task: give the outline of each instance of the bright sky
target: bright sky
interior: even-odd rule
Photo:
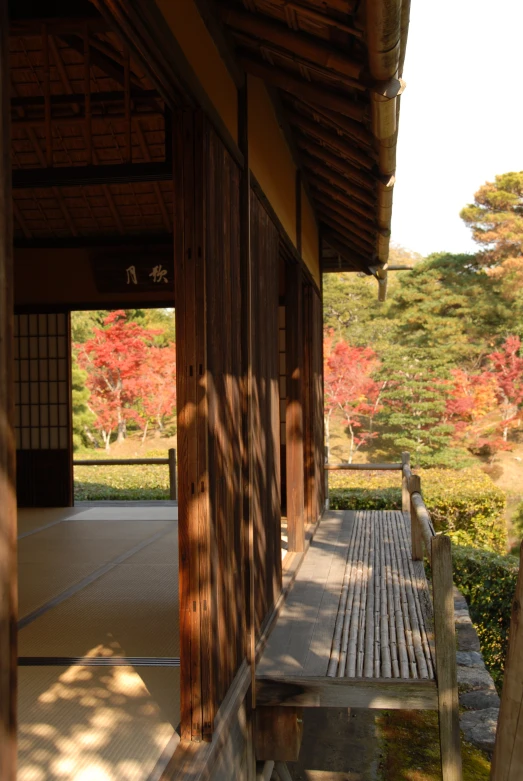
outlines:
[[[410,28],[404,72],[407,87],[402,98],[391,240],[424,255],[437,251],[474,252],[477,248],[459,217],[460,208],[473,201],[474,192],[486,181],[493,181],[495,174],[523,170],[523,0],[439,0],[435,2],[412,0]]]

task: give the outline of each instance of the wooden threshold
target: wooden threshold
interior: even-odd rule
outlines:
[[[257,706],[346,707],[377,709],[437,710],[438,702],[436,682],[431,680],[309,677],[289,677],[275,678],[257,676],[256,689]]]

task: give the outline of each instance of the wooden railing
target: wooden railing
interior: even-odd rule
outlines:
[[[443,534],[436,534],[421,492],[421,477],[412,473],[409,453],[403,453],[401,463],[355,464],[325,464],[326,486],[326,495],[328,503],[328,472],[336,470],[374,471],[397,470],[402,473],[402,511],[410,515],[412,555],[412,561],[423,561],[423,547],[431,565],[432,579],[432,595],[434,623],[436,672],[438,691],[443,781],[461,781],[461,763],[455,634],[451,542],[449,537]]]
[[[176,451],[174,448],[169,448],[167,458],[141,458],[119,459],[77,459],[73,460],[73,466],[96,466],[145,465],[168,465],[169,469],[169,490],[170,500],[177,500],[177,482]]]

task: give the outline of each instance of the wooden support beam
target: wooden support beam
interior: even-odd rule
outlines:
[[[324,169],[318,169],[317,174],[308,172],[308,178],[312,186],[317,190],[327,195],[347,207],[350,212],[355,213],[362,216],[368,223],[372,223],[374,214],[373,210],[367,206],[361,204],[356,200],[352,200],[349,196],[348,190],[344,189],[342,190],[329,181],[325,181],[327,175]]]
[[[363,32],[353,26],[348,25],[339,19],[317,11],[308,6],[294,0],[278,0],[278,3],[286,8],[294,10],[298,15],[312,20],[326,26],[331,27],[337,30],[341,30],[357,38],[363,38]]]
[[[153,186],[156,199],[162,215],[164,226],[169,233],[172,229],[171,224],[159,185],[156,181]],[[145,161],[149,164],[151,161],[151,155],[144,136],[143,130],[139,121],[137,121],[135,125],[135,131],[137,135],[141,151]]]
[[[242,371],[241,394],[242,416],[242,506],[243,512],[242,535],[243,559],[245,568],[243,580],[246,585],[246,612],[243,629],[245,641],[245,655],[250,666],[251,680],[251,707],[256,708],[255,672],[256,663],[255,557],[254,546],[253,489],[254,454],[253,418],[252,313],[251,205],[251,191],[248,119],[248,83],[246,79],[238,94],[238,139],[239,147],[244,159],[244,165],[240,182],[240,274],[241,296],[241,357]]]
[[[286,378],[287,390],[286,413],[286,465],[288,550],[299,552],[304,551],[305,537],[304,472],[304,434],[303,411],[303,365],[304,357],[302,324],[303,316],[303,284],[301,268],[298,264],[286,262],[285,297],[286,311],[285,315],[286,329]]]
[[[346,243],[343,237],[338,234],[333,230],[323,232],[323,237],[332,248],[334,250],[340,254],[350,265],[352,269],[362,271],[367,274],[370,274],[369,269],[370,258],[363,256],[347,247]]]
[[[381,709],[437,710],[438,706],[438,697],[435,680],[415,680],[319,677],[285,677],[280,678],[256,677],[258,706],[309,707],[347,707]]]
[[[369,171],[375,167],[376,162],[373,155],[361,150],[353,145],[344,141],[337,133],[333,133],[323,127],[320,123],[306,118],[302,114],[290,113],[289,120],[291,125],[301,132],[307,133],[328,146],[343,158],[349,161],[359,168],[363,168]]]
[[[374,146],[374,138],[365,125],[358,121],[354,121],[348,118],[337,111],[333,111],[326,107],[313,104],[306,100],[301,95],[299,98],[289,95],[287,101],[292,104],[298,112],[316,120],[321,118],[323,124],[327,124],[330,128],[356,142],[362,147],[367,148],[372,155],[375,155]]]
[[[15,473],[16,453],[14,426],[14,354],[13,350],[14,340],[13,296],[14,292],[13,263],[13,220],[11,182],[11,150],[9,102],[10,84],[8,3],[0,3],[0,10],[0,626],[0,778],[4,781],[16,781],[17,665],[16,629],[17,625],[17,541],[16,477]]]
[[[374,246],[376,231],[376,227],[362,218],[355,217],[350,210],[328,196],[320,193],[316,194],[313,189],[313,193],[319,205],[324,205],[333,213],[338,214],[338,219],[344,225],[353,233]]]
[[[50,168],[53,164],[53,149],[52,136],[51,113],[50,78],[50,70],[49,47],[47,27],[45,23],[42,26],[42,45],[43,67],[43,85],[44,95],[45,117],[46,147],[46,165]]]
[[[131,80],[130,57],[128,46],[125,46],[124,53],[124,93],[125,97],[124,101],[125,121],[125,151],[124,160],[128,163],[132,163],[132,138],[131,133],[132,129],[131,120]]]
[[[364,67],[363,63],[350,59],[342,50],[338,51],[331,45],[327,45],[316,38],[302,32],[298,33],[264,15],[245,12],[237,8],[227,8],[223,9],[222,16],[225,23],[232,28],[247,34],[252,38],[262,47],[266,41],[281,47],[291,53],[324,67],[328,68],[337,73],[359,80]]]
[[[37,187],[68,187],[103,184],[120,184],[137,182],[172,181],[172,168],[170,162],[162,163],[96,165],[64,167],[43,170],[39,169],[17,169],[12,172],[12,183],[13,189],[29,189]]]
[[[376,178],[371,174],[361,170],[361,168],[351,165],[347,160],[337,154],[332,153],[324,146],[311,141],[306,136],[298,135],[297,142],[299,148],[307,153],[312,157],[326,164],[353,183],[372,192],[376,187]]]
[[[91,118],[91,76],[90,53],[89,34],[87,26],[84,32],[84,96],[84,111],[86,120],[85,131],[85,138],[87,154],[87,159],[88,165],[92,165],[93,161],[92,127]]]
[[[432,539],[432,555],[431,559],[433,594],[436,667],[442,776],[442,781],[462,781],[462,767],[460,737],[455,633],[451,545],[451,539],[444,535],[438,535]]]
[[[507,655],[505,660],[504,679],[491,774],[491,781],[519,781],[523,776],[523,732],[522,728],[523,708],[523,622],[522,617],[523,595],[523,543],[520,547],[520,568],[513,602]]]
[[[16,96],[11,98],[10,105],[12,110],[19,108],[45,108],[45,96],[36,95],[32,96]],[[125,99],[125,91],[101,91],[91,93],[90,100],[92,104],[111,103],[124,103]],[[50,95],[50,102],[51,108],[59,106],[66,106],[80,104],[84,104],[86,95],[83,93],[72,93],[60,95]],[[158,94],[155,90],[143,91],[139,91],[134,88],[131,91],[131,99],[136,103],[150,102],[150,98],[157,98]]]
[[[370,253],[374,253],[374,243],[368,239],[362,238],[352,231],[350,225],[346,225],[338,214],[325,205],[320,203],[317,206],[319,215],[322,220],[353,244],[355,249],[359,249],[359,251]]]
[[[296,212],[296,248],[299,255],[301,256],[302,252],[302,174],[300,169],[297,169],[295,179],[295,190]]]
[[[285,762],[289,761],[296,762],[299,755],[303,732],[303,713],[301,708],[267,706],[257,709],[254,733],[255,751],[256,759],[260,761],[273,760]]]
[[[304,165],[315,174],[322,177],[353,198],[369,207],[371,213],[374,213],[377,201],[376,197],[373,193],[356,186],[347,179],[324,165],[308,155],[304,157]]]
[[[366,115],[366,110],[363,105],[350,101],[339,93],[323,88],[304,79],[299,78],[288,72],[263,63],[252,57],[243,54],[240,58],[241,63],[247,72],[264,80],[279,88],[311,103],[331,110],[358,122],[364,122]]]

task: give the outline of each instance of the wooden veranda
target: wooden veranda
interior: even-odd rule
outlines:
[[[439,710],[442,772],[443,781],[458,781],[461,777],[461,765],[450,538],[435,532],[421,495],[420,478],[412,474],[406,453],[402,464],[384,466],[401,470],[403,485],[402,510],[362,511],[328,511],[321,521],[256,669],[256,694],[258,707],[347,707],[381,709]],[[423,562],[423,546],[431,566],[432,582],[429,590]],[[367,469],[379,469],[381,465],[366,465]]]

